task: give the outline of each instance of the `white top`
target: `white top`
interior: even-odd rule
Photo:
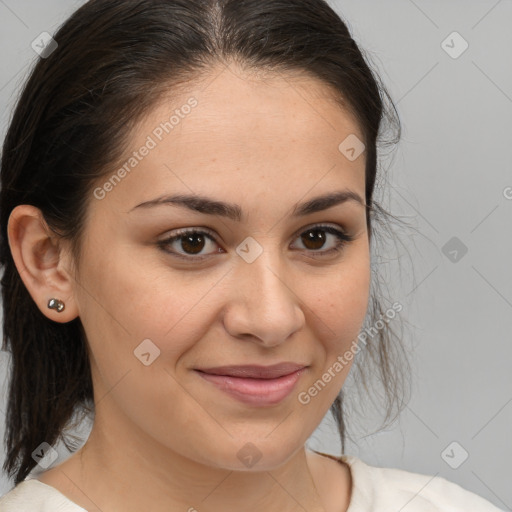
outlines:
[[[348,512],[388,512],[394,510],[403,510],[409,512],[504,512],[483,498],[441,477],[434,477],[392,468],[383,468],[367,465],[357,457],[344,455],[340,457],[324,454],[337,460],[341,459],[349,465],[352,476],[352,493]],[[0,512],[87,512],[51,486],[32,478],[22,482],[0,499]]]

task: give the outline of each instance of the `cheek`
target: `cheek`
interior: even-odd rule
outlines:
[[[319,391],[325,383],[329,389],[322,393],[322,397],[318,402],[327,403],[332,403],[348,374],[357,350],[358,337],[367,311],[371,276],[369,260],[363,254],[357,263],[340,267],[340,272],[333,276],[328,285],[318,291],[312,316],[319,327],[316,331],[323,350],[314,375],[311,382],[322,381],[317,387]]]
[[[365,317],[368,305],[370,282],[370,261],[364,254],[353,264],[342,266],[336,274],[332,275],[328,285],[318,291],[316,301],[317,305],[317,313],[329,328],[330,336],[326,337],[330,340],[329,346],[333,348],[342,348],[344,344],[357,336]]]
[[[92,367],[95,392],[100,400],[104,395],[109,399],[100,401],[105,408],[112,407],[113,401],[125,415],[142,423],[147,420],[146,428],[157,437],[167,438],[176,410],[182,411],[182,420],[187,424],[187,418],[194,417],[194,408],[197,404],[184,390],[174,370],[179,359],[195,345],[213,321],[211,307],[207,308],[207,300],[200,301],[206,290],[211,289],[219,278],[205,277],[195,286],[186,282],[176,274],[171,277],[162,273],[162,268],[144,264],[139,261],[138,265],[129,264],[119,255],[103,263],[91,267],[82,276],[82,283],[88,283],[87,290],[80,293],[80,315],[92,353]]]
[[[110,255],[116,254],[103,263],[89,268],[89,272],[83,276],[83,282],[90,284],[90,290],[83,297],[85,308],[82,320],[91,349],[94,382],[100,397],[114,389],[109,396],[116,397],[118,404],[128,416],[136,417],[144,411],[143,416],[150,418],[157,414],[170,414],[169,404],[173,404],[173,411],[177,405],[184,411],[197,404],[189,399],[181,401],[183,394],[180,367],[186,366],[187,356],[208,333],[217,318],[218,310],[214,292],[225,271],[193,277],[190,273],[173,271],[163,264],[155,265],[155,259],[148,263],[143,258],[135,258],[127,251],[116,251],[113,247]],[[184,412],[185,417],[192,414]]]

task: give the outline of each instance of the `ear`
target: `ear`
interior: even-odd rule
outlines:
[[[69,246],[50,230],[39,209],[31,205],[18,205],[12,211],[9,217],[7,231],[10,249],[17,269],[23,282],[34,301],[43,314],[52,320],[63,323],[69,322],[78,316],[78,311],[74,298],[74,291],[76,282],[70,271],[72,264],[70,253],[63,248]],[[48,301],[53,298],[59,299],[66,305],[60,313],[55,309],[48,308]]]

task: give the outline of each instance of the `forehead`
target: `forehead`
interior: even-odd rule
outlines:
[[[297,201],[312,188],[319,193],[344,184],[364,197],[364,153],[352,162],[338,148],[348,136],[363,140],[363,135],[354,117],[341,106],[332,89],[322,82],[303,73],[293,72],[265,74],[248,73],[237,67],[219,66],[201,79],[164,96],[135,128],[129,142],[129,150],[121,164],[128,170],[109,198],[127,205],[153,198],[156,193],[178,191],[219,195],[237,193],[238,197],[258,196],[272,198],[272,191],[283,200],[283,192]],[[135,158],[131,152],[139,153]]]
[[[338,92],[320,80],[301,71],[273,72],[250,72],[233,65],[223,67],[219,65],[198,82],[186,88],[180,87],[178,95],[174,94],[172,99],[164,97],[140,129],[139,134],[147,132],[156,121],[170,118],[167,113],[175,107],[178,111],[193,97],[199,105],[185,116],[187,123],[180,123],[172,130],[175,136],[185,133],[190,137],[195,134],[201,137],[229,137],[235,140],[252,141],[287,141],[291,145],[300,138],[311,145],[323,141],[323,146],[332,145],[337,149],[339,138],[347,133],[355,134],[360,140],[364,139],[359,126],[349,109],[342,106],[344,99]],[[283,133],[282,128],[286,126],[288,130]]]

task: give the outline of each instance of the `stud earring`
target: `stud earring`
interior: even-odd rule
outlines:
[[[62,312],[64,310],[65,306],[64,302],[54,298],[53,298],[48,301],[48,305],[47,305],[49,309],[54,309],[58,312]]]

